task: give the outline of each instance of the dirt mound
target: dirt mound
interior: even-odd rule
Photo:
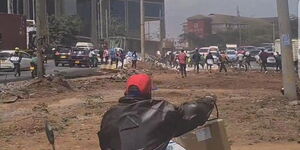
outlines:
[[[22,82],[18,83],[20,84],[9,85],[1,91],[0,96],[0,102],[5,103],[9,103],[14,102],[18,99],[25,99],[37,97],[41,97],[40,98],[49,96],[49,95],[61,93],[68,91],[72,91],[73,90],[68,81],[65,80],[61,77],[54,76],[50,76],[40,79],[34,79],[30,81],[25,84]]]
[[[121,70],[117,73],[111,76],[110,79],[111,79],[118,82],[123,82],[127,81],[128,78],[133,75],[138,74],[144,73],[145,74],[152,75],[152,72],[146,69],[139,70],[131,69],[124,69],[122,70]]]

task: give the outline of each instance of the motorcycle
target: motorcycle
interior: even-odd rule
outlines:
[[[30,65],[30,70],[32,78],[38,77],[37,76],[37,67],[35,63],[31,62]]]

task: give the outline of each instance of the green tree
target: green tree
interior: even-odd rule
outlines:
[[[50,16],[49,19],[49,41],[51,46],[63,45],[67,46],[71,46],[75,44],[76,42],[76,37],[75,37],[80,31],[82,23],[80,18],[77,16],[64,16],[58,17]]]

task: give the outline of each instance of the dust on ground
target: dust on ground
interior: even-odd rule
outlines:
[[[198,74],[190,72],[187,78],[182,79],[176,71],[168,70],[161,67],[150,66],[146,64],[141,64],[137,70],[127,70],[115,71],[105,70],[105,74],[101,76],[97,76],[66,80],[60,77],[53,77],[40,80],[23,81],[0,86],[2,99],[6,98],[16,100],[11,103],[4,103],[0,104],[0,141],[1,149],[7,150],[18,149],[30,150],[51,149],[46,138],[44,130],[44,124],[47,119],[54,128],[56,139],[56,148],[62,150],[67,150],[71,149],[78,150],[88,150],[99,149],[97,133],[99,129],[102,116],[111,106],[115,105],[120,97],[124,95],[125,81],[131,75],[137,73],[144,73],[151,74],[154,80],[154,84],[159,90],[153,91],[153,95],[159,99],[163,98],[177,105],[187,101],[191,101],[208,94],[213,94],[217,96],[220,115],[225,121],[228,136],[234,150],[270,149],[275,150],[281,150],[280,146],[284,146],[285,150],[295,150],[300,144],[300,112],[299,105],[288,105],[288,101],[281,95],[281,74],[272,72],[265,74],[255,71],[246,73],[244,72],[214,73],[202,72]]]

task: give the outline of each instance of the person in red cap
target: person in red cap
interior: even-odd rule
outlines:
[[[151,77],[145,74],[138,74],[130,77],[127,82],[127,86],[125,96],[119,99],[119,104],[113,107],[104,114],[99,132],[98,133],[100,148],[103,150],[165,150],[171,139],[182,135],[204,124],[208,119],[214,107],[216,100],[214,97],[208,96],[195,101],[183,103],[182,105],[178,107],[164,100],[154,100],[151,96],[152,82]]]

